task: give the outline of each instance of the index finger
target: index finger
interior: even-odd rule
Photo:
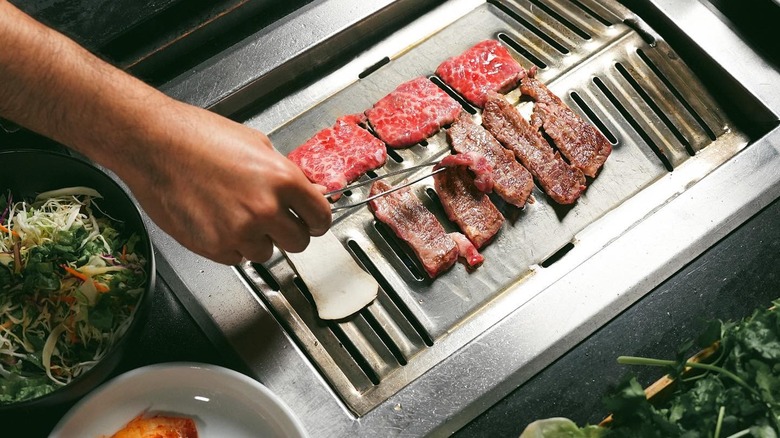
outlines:
[[[326,233],[330,228],[332,221],[332,216],[330,204],[327,200],[314,184],[308,184],[302,189],[305,191],[297,196],[292,196],[289,203],[290,210],[302,220],[306,224],[312,236],[320,236]]]

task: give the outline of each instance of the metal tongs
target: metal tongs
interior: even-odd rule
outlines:
[[[407,173],[422,168],[436,165],[440,161],[434,161],[383,174],[365,181],[353,184],[337,190],[334,190],[324,194],[325,198],[333,195],[340,194],[369,184],[381,179]],[[385,191],[366,198],[360,201],[344,205],[334,206],[330,209],[333,212],[363,205],[379,197],[389,194],[418,182],[446,169],[443,167],[414,179],[393,187]]]

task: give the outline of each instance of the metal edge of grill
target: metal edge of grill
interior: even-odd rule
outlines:
[[[521,308],[532,309],[535,302],[552,300],[549,291],[557,288],[564,279],[576,275],[580,267],[608,252],[604,250],[651,221],[644,220],[687,194],[687,189],[733,157],[749,140],[730,124],[724,114],[710,110],[718,106],[708,99],[683,99],[685,109],[670,112],[667,103],[681,100],[674,94],[682,85],[702,87],[691,92],[694,96],[707,96],[704,88],[695,81],[691,82],[684,63],[681,70],[667,65],[678,62],[665,42],[628,15],[630,30],[620,37],[635,41],[639,51],[625,51],[619,45],[602,49],[623,52],[626,58],[607,68],[611,73],[582,85],[573,71],[589,64],[573,62],[545,79],[554,91],[576,90],[562,98],[574,108],[583,111],[586,118],[605,121],[604,126],[620,126],[619,138],[627,134],[655,146],[643,151],[649,160],[657,160],[651,187],[623,202],[619,209],[633,212],[627,215],[605,212],[596,222],[578,230],[564,247],[569,247],[568,253],[553,265],[534,264],[531,274],[517,280],[529,294],[504,293],[460,317],[456,323],[434,337],[415,316],[414,307],[384,292],[380,300],[345,327],[332,326],[324,329],[333,333],[325,344],[332,349],[343,348],[355,363],[345,366],[365,375],[361,382],[347,379],[347,392],[358,397],[347,404],[352,410],[365,414],[388,398],[388,391],[374,399],[377,387],[385,385],[391,395],[477,337],[483,336],[490,327]],[[267,273],[260,277],[255,266],[242,266],[253,289],[259,289],[274,312],[283,321],[289,321],[292,314],[301,315],[301,327],[310,332],[302,340],[301,329],[291,329],[299,341],[298,345],[313,358],[312,346],[326,348],[310,329],[317,326],[303,288],[283,268],[272,262],[278,272],[272,278],[284,279],[277,290],[262,291],[267,282]],[[571,38],[583,37],[563,23],[546,31]],[[362,248],[365,238],[359,233],[343,233],[348,246]],[[557,2],[549,2],[557,23],[577,20],[555,9]],[[287,295],[278,294],[278,290],[295,290],[301,295],[292,307]],[[372,345],[385,345],[386,349],[375,356],[360,353],[372,349]],[[533,62],[555,65],[551,58],[540,53]],[[605,14],[597,2],[577,2]],[[645,287],[651,281],[645,280],[625,287],[632,290],[639,285]],[[510,11],[521,2],[501,2]],[[529,46],[551,44],[540,37]],[[517,375],[527,375],[535,366],[528,366]],[[384,376],[396,369],[403,370],[383,381]],[[381,334],[388,322],[397,325]],[[338,218],[338,226],[352,219]],[[504,289],[511,291],[518,285],[514,283]],[[416,48],[403,50],[405,57]],[[668,114],[681,116],[673,120],[668,119]],[[392,269],[403,270],[397,261]],[[626,120],[618,123],[618,114]],[[289,330],[291,323],[282,322]],[[443,141],[435,139],[428,144]]]

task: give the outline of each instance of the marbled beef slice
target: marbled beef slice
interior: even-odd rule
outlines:
[[[328,191],[340,189],[358,178],[366,172],[380,167],[386,162],[387,152],[384,143],[356,123],[364,119],[363,114],[340,117],[333,126],[320,131],[306,142],[288,154],[288,158],[301,168],[310,181],[325,186]]]
[[[440,130],[442,126],[452,123],[462,109],[459,103],[428,79],[424,77],[418,77],[399,86],[393,91],[375,103],[373,107],[366,111],[369,122],[375,133],[389,146],[395,148],[405,148],[426,139]]]
[[[456,121],[447,131],[447,136],[453,151],[460,153],[475,152],[482,155],[493,168],[493,175],[494,191],[507,202],[518,207],[523,207],[533,188],[533,180],[531,175],[516,159],[513,152],[505,148],[488,132],[481,126],[473,122],[471,116],[463,112]]]
[[[610,143],[602,133],[595,127],[581,118],[556,95],[549,90],[543,83],[536,78],[536,70],[534,67],[523,80],[521,84],[522,93],[530,96],[535,101],[535,105],[531,121],[534,126],[543,128],[545,133],[554,141],[558,149],[571,163],[589,177],[595,177],[611,153],[612,147]]]
[[[434,278],[454,265],[458,257],[458,248],[454,240],[448,235],[439,221],[422,203],[407,187],[369,201],[369,205],[376,218],[390,227],[398,237],[408,244],[422,264],[429,277]],[[370,197],[388,190],[392,187],[380,179],[371,185]]]
[[[480,108],[484,106],[487,92],[492,91],[504,93],[514,88],[524,75],[525,71],[504,46],[498,40],[486,40],[476,44],[462,54],[448,59],[438,66],[436,73],[442,80],[473,104]]]
[[[547,194],[555,201],[561,204],[570,204],[575,202],[586,188],[584,175],[580,170],[569,165],[552,148],[536,129],[531,126],[522,116],[518,110],[499,94],[495,93],[489,93],[482,116],[482,122],[485,127],[500,143],[513,152],[521,162],[533,175]]]

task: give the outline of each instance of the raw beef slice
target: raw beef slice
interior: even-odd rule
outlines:
[[[484,106],[487,92],[491,91],[504,93],[514,88],[524,75],[525,71],[511,55],[505,47],[495,40],[485,40],[475,45],[460,55],[448,59],[438,66],[436,73],[442,80],[462,95],[470,102],[480,108]]]
[[[322,130],[306,142],[288,154],[288,158],[301,168],[310,181],[325,186],[330,191],[343,188],[366,172],[378,168],[386,162],[387,152],[384,144],[365,129],[358,125],[358,122],[366,120],[364,116],[359,114],[340,117],[333,126]]]
[[[366,111],[369,123],[379,137],[389,146],[395,148],[408,147],[429,137],[438,131],[443,126],[453,122],[462,109],[459,103],[425,77],[418,77],[399,86],[393,91],[375,103],[373,107]]]

